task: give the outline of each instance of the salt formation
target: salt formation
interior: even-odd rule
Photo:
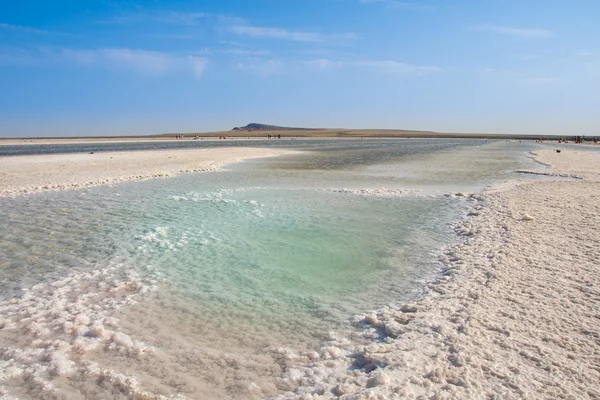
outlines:
[[[347,189],[345,188],[343,189],[331,189],[331,191],[337,193],[357,195],[362,196],[385,197],[397,197],[418,192],[414,190],[400,189],[374,188]]]
[[[141,389],[137,380],[88,360],[88,355],[96,351],[106,351],[138,356],[154,351],[144,344],[119,331],[119,321],[112,316],[122,306],[135,304],[140,297],[155,289],[159,278],[152,270],[145,271],[143,276],[120,265],[115,265],[87,272],[75,272],[60,280],[39,284],[26,291],[20,298],[14,298],[0,302],[0,386],[0,394],[4,399],[25,394],[28,398],[54,398],[58,396],[57,384],[64,388],[66,378],[76,381],[97,380],[108,382],[113,389],[128,397],[147,398],[160,398]]]

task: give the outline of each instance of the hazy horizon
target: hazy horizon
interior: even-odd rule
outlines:
[[[594,18],[600,13],[600,4],[587,1],[553,2],[509,0],[465,3],[461,1],[333,0],[278,1],[264,0],[215,2],[203,1],[60,1],[51,3],[27,0],[0,6],[0,137],[99,136],[151,135],[164,133],[225,131],[252,122],[284,126],[344,129],[391,129],[470,133],[580,135],[600,135],[597,93],[600,88],[600,30]]]
[[[528,136],[536,136],[545,137],[552,136],[558,137],[565,136],[569,137],[582,134],[577,132],[563,134],[520,132],[507,133],[499,132],[461,132],[439,131],[430,131],[414,129],[388,128],[372,128],[330,127],[325,128],[319,127],[288,127],[280,126],[278,127],[289,131],[291,136],[299,135],[317,139],[321,138],[334,137],[335,131],[357,132],[355,137],[361,136],[358,132],[364,132],[364,137],[373,138],[392,138],[396,137],[400,138],[403,136],[377,136],[376,132],[380,131],[384,132],[397,131],[399,135],[403,132],[421,132],[441,135],[437,138],[444,138],[444,135],[470,135],[477,136],[494,135],[503,136],[508,135],[516,138]],[[198,135],[216,135],[211,137],[217,138],[216,134],[225,134],[233,138],[237,137],[242,138],[248,136],[252,138],[257,138],[266,137],[269,133],[282,131],[274,130],[237,131],[232,129],[227,130],[211,131],[170,132],[150,133],[128,134],[80,134],[73,135],[19,136],[0,136],[0,140],[43,139],[79,139],[112,138],[116,139],[121,138],[134,138],[155,137],[175,135],[183,135],[187,136]],[[332,131],[331,136],[323,135],[324,132]],[[348,136],[344,135],[339,138],[348,138],[354,136]],[[244,135],[243,132],[248,132],[248,135]],[[586,135],[592,137],[596,135]],[[314,131],[315,135],[311,135]]]

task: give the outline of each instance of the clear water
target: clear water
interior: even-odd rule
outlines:
[[[539,145],[502,142],[405,140],[321,141],[301,144],[305,153],[235,164],[225,171],[75,190],[0,199],[0,371],[0,394],[22,398],[130,398],[136,395],[184,396],[188,398],[264,398],[289,389],[276,379],[288,368],[281,349],[289,348],[297,352],[317,348],[333,331],[351,338],[353,327],[347,322],[352,315],[411,298],[436,270],[435,250],[456,240],[451,226],[467,212],[468,200],[445,196],[449,192],[471,192],[502,180],[519,178],[513,170],[535,167],[524,151]]]

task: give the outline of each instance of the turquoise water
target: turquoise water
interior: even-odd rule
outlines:
[[[533,167],[521,144],[501,142],[430,140],[323,141],[303,146],[304,153],[240,163],[222,171],[85,189],[1,198],[0,265],[0,330],[1,356],[0,393],[21,398],[35,398],[57,392],[66,398],[129,398],[137,394],[210,398],[263,398],[291,389],[276,379],[286,371],[285,348],[298,352],[313,350],[334,333],[351,337],[355,328],[348,322],[352,315],[413,298],[437,269],[436,251],[457,240],[451,228],[468,210],[469,200],[446,195],[453,192],[473,192],[493,182],[515,178],[513,170]]]

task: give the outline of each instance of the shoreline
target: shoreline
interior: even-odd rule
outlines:
[[[468,139],[541,141],[551,143],[573,143],[589,145],[599,145],[593,140],[597,137],[590,136],[581,143],[577,142],[578,136],[571,134],[554,135],[550,134],[519,133],[453,132],[446,132],[394,129],[373,129],[363,128],[359,129],[343,128],[314,128],[309,129],[274,127],[271,129],[249,129],[203,132],[166,133],[150,135],[96,136],[68,136],[12,137],[0,138],[0,145],[41,144],[51,143],[55,144],[76,143],[123,142],[141,142],[174,141],[234,139],[253,140],[279,136],[283,139],[308,139],[315,138],[330,139],[343,138],[347,139],[376,138],[425,138]]]
[[[276,400],[298,399],[317,394],[327,398],[360,399],[421,398],[600,398],[600,321],[598,310],[600,303],[600,281],[596,268],[600,261],[600,237],[596,230],[600,216],[600,153],[569,151],[557,153],[548,150],[537,153],[535,159],[549,165],[548,173],[557,176],[578,176],[578,181],[513,181],[489,187],[471,196],[472,210],[455,229],[462,241],[444,250],[440,260],[442,268],[436,279],[425,287],[425,292],[411,303],[388,306],[374,312],[356,316],[353,322],[359,327],[356,340],[333,339],[320,351],[320,360],[294,367],[282,381],[299,389],[279,395]]]
[[[133,180],[140,180],[171,177],[186,173],[217,171],[226,165],[254,158],[261,158],[295,153],[289,150],[242,147],[228,147],[226,148],[158,150],[127,151],[111,152],[38,155],[24,155],[0,157],[0,197],[39,192],[49,190],[60,190],[111,184]]]
[[[187,137],[180,139],[166,137],[148,138],[75,138],[71,139],[59,138],[10,139],[0,138],[0,148],[12,146],[71,145],[76,145],[140,143],[171,143],[234,142],[259,142],[264,141],[268,142],[305,141],[323,141],[354,140],[359,141],[367,139],[372,140],[436,140],[440,139],[495,140],[520,141],[516,138],[473,136],[420,135],[406,136],[376,136],[372,135],[358,136],[302,136],[292,135],[279,138],[269,137],[265,132],[265,135],[257,136],[226,136],[222,137],[214,136],[208,136],[201,139],[195,139],[192,137]],[[138,150],[121,150],[124,151],[140,151]],[[59,154],[73,154],[71,153],[56,153]]]

